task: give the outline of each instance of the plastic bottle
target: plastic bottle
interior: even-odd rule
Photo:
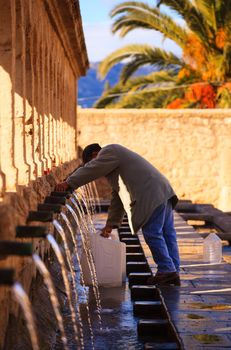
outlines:
[[[220,263],[222,260],[222,242],[220,238],[214,233],[210,233],[204,240],[203,247],[203,259],[205,262],[216,263]]]

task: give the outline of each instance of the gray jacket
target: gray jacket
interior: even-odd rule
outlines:
[[[86,184],[100,177],[105,176],[108,180],[112,188],[112,196],[110,208],[109,208],[107,224],[119,226],[122,220],[124,213],[124,206],[121,199],[120,188],[121,180],[129,195],[130,199],[131,220],[134,232],[137,232],[149,219],[156,208],[172,198],[173,206],[177,203],[177,198],[168,180],[154,167],[146,160],[136,153],[118,144],[111,144],[101,149],[96,158],[89,162],[83,167],[78,169],[66,179],[67,183],[74,189]]]

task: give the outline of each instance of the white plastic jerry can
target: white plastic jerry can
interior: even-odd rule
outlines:
[[[118,235],[114,231],[111,238],[104,238],[99,235],[101,234],[94,233],[90,233],[89,237],[90,241],[91,251],[93,256],[97,278],[99,286],[112,287],[116,287],[122,285],[126,278],[126,244],[119,241]],[[83,272],[85,283],[88,285],[92,285],[92,280],[88,262],[87,257],[84,252],[81,257],[81,264]]]
[[[205,262],[216,263],[220,263],[222,260],[222,242],[220,238],[214,233],[210,233],[204,240],[203,245],[203,259]]]

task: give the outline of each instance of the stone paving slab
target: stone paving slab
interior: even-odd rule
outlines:
[[[161,287],[160,290],[169,313],[175,328],[182,342],[182,347],[188,350],[231,349],[231,265],[225,262],[213,265],[207,264],[203,261],[203,240],[197,232],[181,218],[179,214],[174,213],[175,224],[180,252],[181,258],[181,275],[182,287]],[[144,240],[141,231],[138,235],[142,246],[153,274],[156,274],[156,266],[153,260],[151,253]]]
[[[221,335],[217,336],[213,334],[208,334],[206,339],[206,337],[203,338],[203,334],[187,335],[189,334],[182,334],[181,337],[185,349],[196,350],[203,349],[214,349],[212,350],[230,349],[230,344],[231,340],[229,337],[225,335]]]

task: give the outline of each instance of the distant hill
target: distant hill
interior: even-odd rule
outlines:
[[[78,86],[78,104],[83,108],[89,108],[93,106],[96,101],[101,95],[104,89],[105,82],[108,81],[112,87],[118,80],[120,72],[124,64],[118,64],[113,67],[104,80],[101,81],[97,76],[97,68],[99,64],[98,62],[96,63],[91,63],[88,71],[86,76],[79,79]],[[138,71],[137,75],[146,74],[150,73],[154,69],[148,66],[142,68]]]

